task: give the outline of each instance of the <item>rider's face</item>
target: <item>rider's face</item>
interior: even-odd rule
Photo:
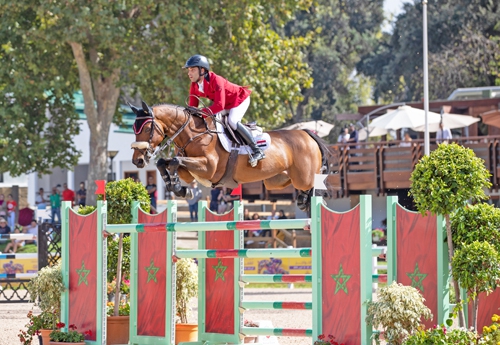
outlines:
[[[189,67],[188,69],[187,67],[187,72],[188,76],[192,83],[193,82],[199,82],[201,78],[199,68],[197,67]]]

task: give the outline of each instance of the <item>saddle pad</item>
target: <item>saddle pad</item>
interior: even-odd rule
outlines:
[[[252,131],[257,144],[264,152],[269,147],[271,143],[271,139],[268,133],[263,133],[259,131]],[[233,143],[226,134],[223,127],[221,123],[216,122],[216,127],[218,132],[218,136],[219,140],[226,151],[230,152]],[[248,154],[252,152],[251,148],[247,145],[243,145],[239,147],[239,153],[237,154],[244,155]]]

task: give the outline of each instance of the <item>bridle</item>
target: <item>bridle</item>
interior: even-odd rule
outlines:
[[[191,118],[191,113],[186,110],[186,120],[183,124],[169,139],[165,141],[165,139],[167,136],[160,126],[155,120],[154,112],[151,109],[151,116],[141,116],[136,117],[136,121],[146,119],[139,129],[136,129],[134,123],[134,131],[136,135],[141,133],[147,123],[151,122],[151,128],[149,140],[147,142],[143,141],[135,142],[131,144],[131,149],[139,151],[143,155],[147,164],[151,159],[153,159],[168,146],[171,145],[174,140],[185,128],[189,122]],[[152,141],[156,130],[161,134],[163,139],[158,146],[154,149],[152,145]],[[188,145],[185,145],[182,149],[184,152],[184,148]],[[177,108],[176,110],[176,117],[177,115]],[[173,120],[172,124],[176,122]]]

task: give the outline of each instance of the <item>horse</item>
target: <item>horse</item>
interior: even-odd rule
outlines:
[[[166,185],[167,191],[172,191],[176,196],[188,199],[193,198],[190,189],[182,186],[180,179],[189,184],[194,180],[205,186],[214,188],[223,185],[233,188],[242,183],[262,181],[268,190],[283,189],[291,184],[298,190],[297,205],[301,210],[308,211],[314,185],[314,174],[329,173],[329,160],[332,156],[324,141],[309,130],[277,130],[269,131],[270,145],[265,151],[266,158],[258,162],[254,168],[250,165],[247,154],[229,153],[217,138],[223,134],[217,130],[215,116],[202,116],[196,108],[185,107],[169,104],[147,105],[143,100],[141,108],[128,104],[137,117],[133,125],[137,140],[131,144],[133,151],[132,163],[139,168],[143,168],[169,145],[175,144],[176,157],[158,160],[157,167]]]

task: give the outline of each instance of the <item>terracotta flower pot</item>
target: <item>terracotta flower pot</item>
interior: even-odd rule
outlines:
[[[85,345],[85,342],[71,343],[64,342],[60,342],[50,341],[49,345],[66,345],[70,344],[75,345]]]
[[[196,324],[183,324],[179,323],[175,325],[175,343],[176,345],[180,343],[180,342],[184,342],[197,341],[198,339],[198,325]]]
[[[49,336],[52,331],[52,330],[48,329],[50,330],[45,329],[41,329],[40,331],[40,335],[42,339],[42,344],[45,345],[49,345],[50,341],[50,336]]]
[[[129,340],[129,326],[130,316],[107,316],[107,336],[106,343],[107,345],[122,344],[128,344]]]
[[[257,337],[255,336],[248,336],[244,338],[244,343],[255,343],[257,341]]]

